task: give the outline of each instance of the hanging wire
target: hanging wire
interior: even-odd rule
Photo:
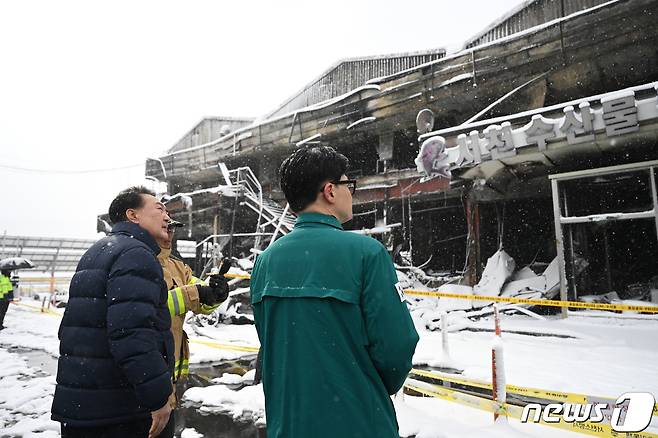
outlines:
[[[501,250],[503,249],[504,232],[505,210],[505,203],[503,203],[502,207],[496,203],[497,228],[498,236],[498,249]]]
[[[32,173],[53,174],[80,174],[91,173],[108,172],[122,170],[144,166],[144,163],[137,164],[117,167],[109,168],[94,169],[82,170],[67,170],[47,169],[27,168],[29,167],[13,166],[0,164],[0,168],[15,171]]]
[[[406,241],[407,239],[406,221],[405,212],[405,204],[404,193],[405,192],[401,191],[401,210],[402,226],[403,240]]]

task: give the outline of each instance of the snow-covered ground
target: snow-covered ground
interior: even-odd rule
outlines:
[[[4,323],[6,328],[0,332],[0,437],[59,437],[59,423],[50,420],[50,410],[55,384],[55,375],[47,373],[39,367],[30,365],[24,351],[29,350],[41,350],[58,357],[58,345],[57,332],[61,318],[55,313],[40,313],[36,302],[29,303],[33,307],[10,305]]]
[[[644,391],[658,395],[658,317],[611,316],[602,312],[582,312],[565,320],[553,317],[542,320],[520,315],[502,315],[505,371],[507,384],[614,398],[625,392]],[[52,369],[47,372],[25,350],[41,350],[57,357],[57,331],[62,310],[57,308],[53,313],[42,313],[32,307],[11,305],[5,321],[6,328],[0,334],[0,436],[58,437],[59,424],[49,420],[49,411],[55,382]],[[520,424],[516,421],[493,424],[490,413],[439,399],[398,395],[394,400],[398,416],[401,436],[434,437],[557,437],[582,435],[534,424]],[[441,332],[426,330],[428,316],[437,314],[427,311],[432,302],[426,301],[424,309],[412,311],[421,339],[414,358],[414,365],[450,365],[463,370],[463,377],[489,381],[491,372],[492,318],[468,321],[455,312],[449,315],[449,357],[443,356]],[[239,390],[229,389],[254,378],[251,372],[244,376],[226,374],[205,388],[190,388],[185,399],[208,412],[218,411],[262,424],[265,420],[262,386],[246,386]],[[240,351],[240,347],[259,347],[254,327],[250,325],[221,325],[217,327],[187,327],[191,339],[192,363],[234,359],[252,352]],[[194,438],[202,436],[191,428],[182,433],[183,438]]]

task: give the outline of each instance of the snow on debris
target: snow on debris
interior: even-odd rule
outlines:
[[[475,295],[499,295],[503,285],[512,274],[515,268],[515,260],[507,254],[504,250],[500,249],[491,256],[488,260],[479,283],[472,288]],[[483,307],[487,305],[485,301],[473,306],[476,307]]]
[[[251,369],[242,376],[242,382],[247,384],[251,384],[254,382],[255,378],[256,371],[255,369]]]
[[[212,379],[212,383],[218,384],[233,385],[239,384],[242,383],[242,376],[238,374],[226,373],[224,373],[221,377]]]
[[[199,433],[193,428],[185,428],[181,433],[180,437],[183,438],[203,438],[203,435]]]
[[[205,387],[197,387],[188,389],[185,393],[183,398],[183,402],[190,402],[201,405],[201,410],[211,412],[216,411],[231,415],[235,419],[250,419],[256,424],[265,424],[265,403],[262,384],[258,385],[248,386],[236,391],[230,389],[222,385],[216,385]]]

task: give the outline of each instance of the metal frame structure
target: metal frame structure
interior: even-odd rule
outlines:
[[[274,201],[264,196],[262,186],[250,167],[246,166],[229,170],[223,162],[219,162],[217,166],[226,185],[235,191],[235,197],[241,200],[239,205],[244,206],[258,214],[255,232],[251,233],[223,233],[218,232],[217,216],[215,217],[214,232],[187,249],[193,250],[199,255],[199,251],[207,253],[211,248],[210,256],[204,266],[201,276],[214,264],[217,268],[221,255],[218,239],[248,237],[254,237],[254,246],[252,253],[259,250],[262,238],[269,238],[268,245],[272,243],[279,234],[284,235],[292,230],[296,217],[290,212],[288,204],[283,208]],[[274,231],[268,233],[268,228]]]
[[[267,227],[274,227],[274,232],[270,241],[271,244],[279,233],[284,235],[292,230],[296,216],[290,213],[288,204],[283,208],[274,201],[268,198],[263,196],[263,190],[260,183],[250,167],[241,167],[229,170],[224,163],[219,163],[219,167],[227,185],[240,188],[238,196],[244,196],[245,201],[240,204],[249,208],[258,214],[258,219],[255,233],[251,234],[258,237],[268,235],[266,232]],[[259,237],[256,241],[256,247],[261,243]]]
[[[55,238],[45,237],[21,236],[14,236],[4,235],[0,237],[0,258],[16,256],[28,258],[35,264],[35,270],[53,272],[74,271],[81,257],[87,249],[97,241],[92,239]]]
[[[592,216],[578,217],[569,217],[567,208],[566,197],[561,195],[559,182],[588,178],[595,176],[608,175],[645,170],[649,173],[653,210],[629,213],[613,213],[603,220],[626,220],[654,218],[656,229],[656,236],[658,240],[658,191],[656,185],[656,178],[658,174],[658,160],[650,161],[577,171],[549,176],[551,182],[554,218],[556,242],[560,273],[560,292],[561,300],[567,300],[567,289],[566,264],[564,252],[564,238],[563,225],[567,225],[591,222],[596,219]],[[562,316],[567,317],[567,309],[562,307]],[[565,216],[563,216],[560,206],[563,201]],[[571,232],[568,237],[572,239]]]

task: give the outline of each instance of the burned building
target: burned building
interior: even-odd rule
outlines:
[[[658,29],[655,25],[658,1],[638,0],[559,2],[552,0],[537,0],[524,3],[469,41],[465,49],[447,56],[441,51],[354,60],[338,64],[262,120],[218,134],[208,141],[174,149],[160,158],[147,161],[146,176],[167,182],[173,214],[188,225],[186,239],[213,243],[225,253],[243,257],[291,229],[294,217],[289,213],[277,183],[277,167],[293,149],[309,144],[329,144],[345,154],[353,164],[349,176],[358,179],[352,228],[378,231],[394,255],[408,254],[413,264],[433,271],[463,273],[470,284],[477,283],[487,259],[502,246],[518,265],[547,265],[559,257],[564,298],[626,290],[639,282],[648,282],[655,276],[656,236],[656,188],[657,133]],[[431,138],[440,140],[451,177],[419,175],[415,164],[422,142]],[[197,246],[197,269],[202,269],[210,244]]]

